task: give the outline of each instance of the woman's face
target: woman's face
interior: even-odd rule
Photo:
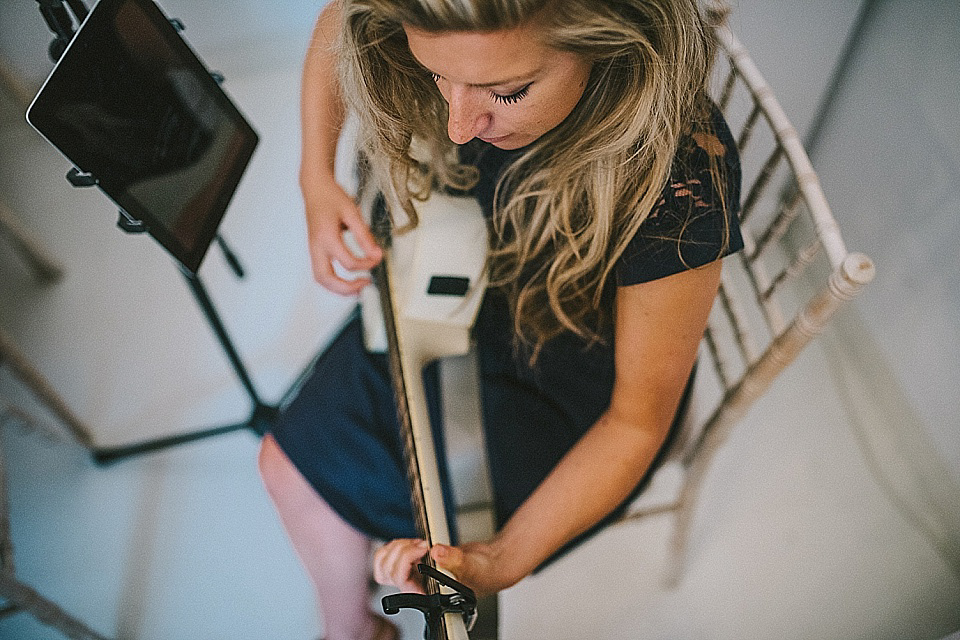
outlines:
[[[404,26],[412,54],[433,76],[441,93],[449,106],[448,135],[454,143],[463,144],[476,137],[503,149],[515,149],[528,145],[561,123],[583,95],[591,65],[579,55],[550,48],[542,42],[539,24],[532,22],[513,29],[488,32],[459,31],[429,32]]]

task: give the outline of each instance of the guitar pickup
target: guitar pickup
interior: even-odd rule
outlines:
[[[438,276],[436,275],[431,277],[428,285],[427,292],[430,295],[453,296],[462,297],[466,295],[469,290],[470,281],[469,278],[460,276]]]

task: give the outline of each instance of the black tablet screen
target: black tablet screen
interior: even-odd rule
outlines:
[[[152,0],[100,0],[85,20],[28,111],[28,121],[82,171],[91,173],[99,182],[99,187],[129,215],[146,223],[150,233],[189,270],[197,271],[258,141],[255,132]]]

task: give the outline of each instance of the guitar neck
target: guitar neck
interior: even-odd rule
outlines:
[[[417,524],[422,537],[431,545],[452,543],[445,509],[436,448],[431,428],[422,376],[425,365],[441,357],[466,354],[470,347],[470,333],[486,289],[487,223],[475,198],[434,192],[426,201],[414,201],[420,222],[413,231],[388,238],[390,246],[381,264],[374,271],[389,357]],[[476,619],[476,598],[472,591],[447,572],[439,572],[428,557],[421,569],[430,602],[443,604],[427,606],[433,612],[427,612],[427,640],[469,640],[465,618]],[[373,229],[385,232],[391,225],[385,220],[385,211],[377,207],[374,189],[361,188],[361,207],[368,212]],[[407,602],[398,607],[423,605],[420,594],[396,594]],[[417,604],[409,605],[411,595]]]
[[[424,366],[436,357],[436,333],[443,330],[427,322],[405,319],[397,311],[392,280],[392,257],[389,251],[386,258],[373,273],[377,283],[386,331],[392,378],[404,446],[408,476],[412,493],[415,519],[421,536],[432,546],[436,544],[451,544],[450,530],[444,504],[435,444],[430,424],[422,373]],[[462,615],[458,613],[447,613],[432,621],[428,619],[429,637],[438,640],[470,640]],[[432,579],[426,578],[427,594],[453,592]],[[434,566],[429,557],[426,561],[430,566]]]

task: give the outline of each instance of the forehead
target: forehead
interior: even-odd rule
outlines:
[[[505,80],[524,77],[546,66],[557,51],[545,45],[541,36],[542,32],[536,23],[529,23],[515,28],[493,31],[454,31],[430,32],[405,26],[409,47],[415,58],[426,68],[454,82],[475,85],[492,85]]]

